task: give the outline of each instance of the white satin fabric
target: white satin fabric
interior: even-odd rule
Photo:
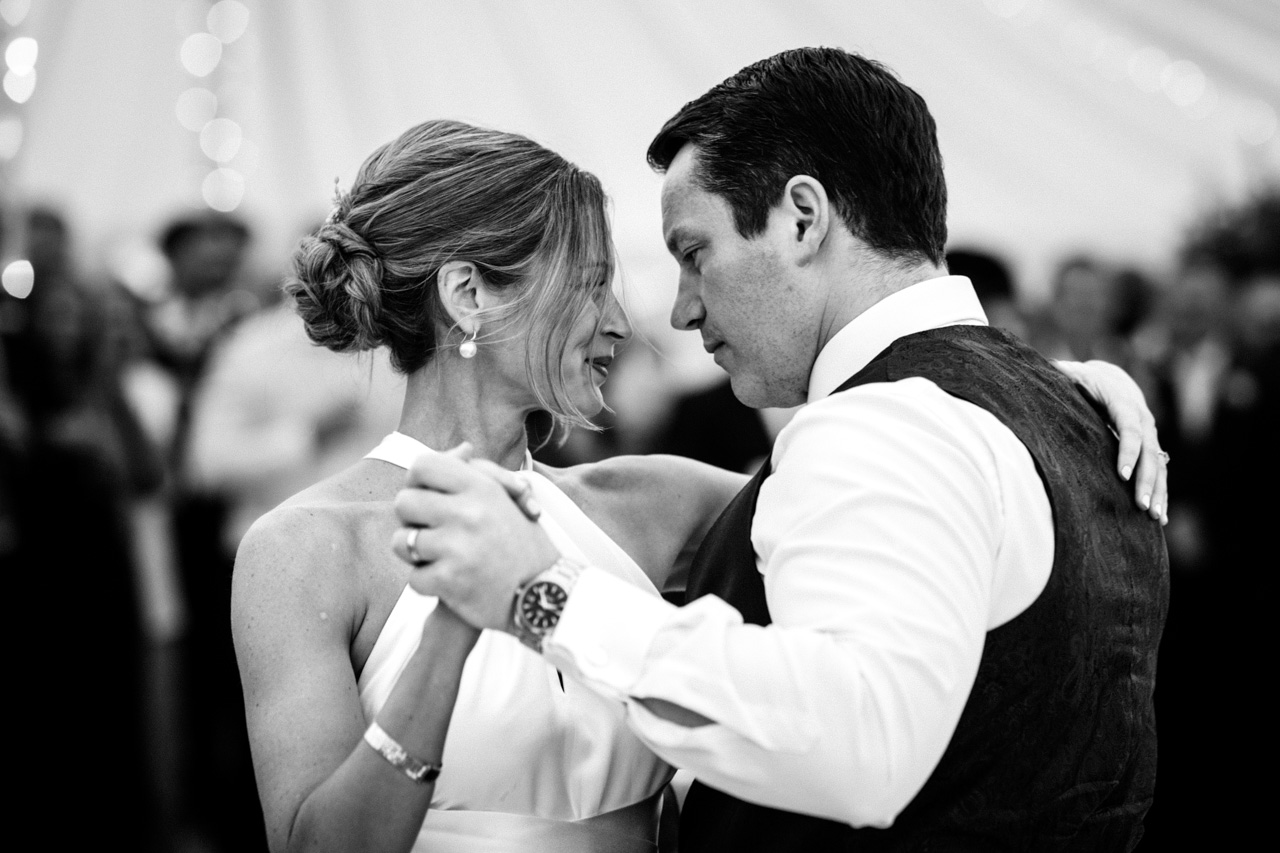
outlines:
[[[466,663],[442,758],[443,770],[436,783],[432,802],[414,850],[468,853],[515,850],[541,853],[607,850],[625,853],[656,850],[657,802],[673,771],[632,734],[624,722],[625,708],[567,678],[508,634],[485,630]],[[659,593],[636,563],[549,480],[533,471],[528,458],[521,476],[527,477],[543,510],[540,523],[565,557],[601,568],[657,597]],[[405,587],[379,636],[357,683],[366,720],[375,717],[419,643],[423,623],[437,601]],[[407,468],[427,447],[400,433],[393,433],[366,456]]]

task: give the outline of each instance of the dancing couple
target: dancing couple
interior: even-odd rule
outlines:
[[[611,361],[631,331],[613,293],[614,254],[600,181],[526,138],[442,120],[416,126],[371,155],[325,225],[300,245],[289,290],[314,342],[345,353],[385,346],[407,382],[400,428],[351,468],[298,494],[262,518],[242,541],[234,576],[233,620],[258,784],[272,850],[651,851],[659,848],[663,792],[677,766],[696,777],[679,812],[679,850],[1127,850],[1137,843],[1155,779],[1154,670],[1168,594],[1163,532],[1167,465],[1137,386],[1110,364],[1054,364],[988,323],[967,279],[946,274],[946,190],[933,121],[922,99],[881,65],[838,49],[805,47],[752,64],[680,110],[649,145],[649,162],[663,174],[663,236],[680,269],[672,324],[698,333],[746,405],[800,408],[753,479],[672,456],[633,456],[557,470],[531,460],[529,430],[591,425]],[[659,593],[685,587],[683,608]]]

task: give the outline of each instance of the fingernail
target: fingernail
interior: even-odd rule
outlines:
[[[1130,477],[1132,472],[1132,467],[1128,465],[1122,466],[1121,472],[1122,478],[1127,481]]]
[[[1140,500],[1140,503],[1143,509],[1148,509],[1150,505],[1150,501],[1151,499],[1149,494],[1143,494]]]
[[[1152,509],[1154,516],[1158,518],[1163,516],[1163,512],[1161,506],[1157,503]]]
[[[540,517],[541,513],[540,505],[536,499],[531,496],[524,496],[520,502],[523,510],[526,515],[531,521],[535,521]]]

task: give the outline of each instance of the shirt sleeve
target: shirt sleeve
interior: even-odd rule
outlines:
[[[923,379],[855,388],[804,407],[780,435],[773,456],[774,470],[761,487],[751,533],[773,621],[768,627],[745,625],[736,610],[712,595],[677,609],[595,569],[583,574],[546,649],[550,658],[601,692],[625,701],[631,727],[657,754],[712,786],[749,801],[862,826],[888,826],[917,793],[943,755],[975,680],[988,623],[996,561],[1004,524],[996,459],[963,404]],[[714,721],[706,726],[683,726],[658,717],[637,700],[653,698],[675,703]]]

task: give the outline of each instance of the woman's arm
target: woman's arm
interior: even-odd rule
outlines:
[[[1105,361],[1093,360],[1088,362],[1056,361],[1055,365],[1106,410],[1120,441],[1117,467],[1124,480],[1133,477],[1135,501],[1154,518],[1166,525],[1168,504],[1167,469],[1169,458],[1160,448],[1154,417],[1138,384],[1120,367]]]
[[[248,532],[237,556],[232,598],[233,632],[243,685],[250,742],[271,850],[408,851],[416,840],[434,785],[415,783],[362,740],[367,727],[350,658],[350,643],[363,615],[357,583],[348,567],[363,555],[344,552],[341,531],[335,536],[333,522],[304,507],[271,512]],[[439,606],[426,621],[421,642],[375,721],[412,756],[423,762],[439,762],[464,662],[479,633]],[[322,524],[328,536],[313,535]]]

